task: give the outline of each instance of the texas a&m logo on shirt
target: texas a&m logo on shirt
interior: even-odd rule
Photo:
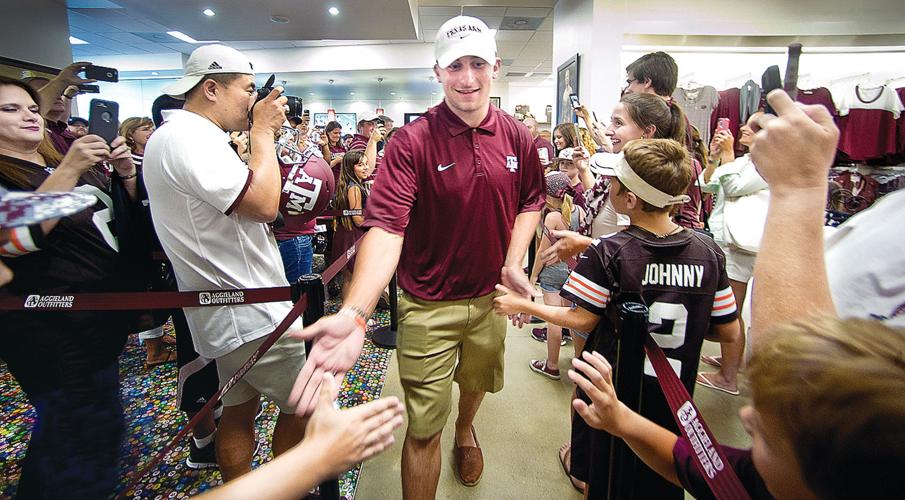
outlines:
[[[511,173],[515,173],[518,169],[518,160],[516,156],[506,156],[506,167]]]
[[[285,206],[289,215],[301,215],[312,210],[317,202],[319,194],[321,190],[323,181],[310,176],[303,170],[303,164],[296,164],[289,173],[283,186],[282,192],[288,195]]]

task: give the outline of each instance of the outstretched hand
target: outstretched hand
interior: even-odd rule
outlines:
[[[758,129],[751,147],[751,158],[761,176],[767,181],[772,195],[781,195],[796,189],[826,189],[828,171],[834,160],[840,133],[827,109],[820,105],[804,105],[794,102],[783,90],[775,90],[768,95],[767,100],[778,116],[761,115],[752,128]]]
[[[580,254],[590,246],[593,242],[592,238],[585,236],[573,231],[563,230],[555,230],[550,232],[557,241],[548,247],[538,256],[545,265],[552,265],[561,261],[566,262],[571,258]]]
[[[324,464],[328,477],[334,477],[346,470],[354,464],[370,458],[384,450],[394,443],[393,431],[403,423],[403,406],[396,397],[383,398],[345,410],[337,410],[333,404],[338,388],[337,380],[329,373],[322,373],[320,380],[320,391],[316,408],[306,428],[305,441],[311,440],[313,450],[324,450]]]
[[[621,429],[620,425],[631,410],[618,400],[612,381],[612,368],[608,361],[596,351],[592,353],[586,351],[581,354],[581,359],[576,358],[572,360],[573,368],[568,371],[569,378],[591,399],[591,405],[578,398],[573,399],[572,405],[576,412],[593,428],[606,431],[616,436],[620,436]]]
[[[349,316],[338,314],[325,317],[300,331],[288,331],[289,335],[295,338],[310,339],[314,341],[305,363],[297,378],[290,395],[289,402],[295,405],[297,414],[302,415],[310,414],[314,409],[324,374],[331,374],[341,381],[346,373],[354,364],[358,358],[364,341],[364,328]]]
[[[505,286],[499,284],[494,287],[502,294],[493,299],[494,312],[499,315],[506,315],[511,317],[522,314],[527,310],[526,305],[531,303],[531,298],[526,298],[520,294],[516,293]]]
[[[513,293],[530,300],[534,297],[538,295],[535,289],[522,269],[518,267],[506,266],[501,269],[501,281],[502,285]],[[530,321],[529,315],[520,313],[512,313],[510,316],[511,323],[518,328],[522,327]]]

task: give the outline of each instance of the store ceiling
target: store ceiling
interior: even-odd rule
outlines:
[[[338,0],[328,3],[279,0],[219,2],[204,0],[68,0],[71,35],[85,41],[87,45],[73,45],[73,57],[77,60],[99,56],[136,55],[179,52],[188,55],[197,45],[179,41],[166,32],[177,30],[197,40],[218,40],[239,50],[272,49],[333,45],[355,45],[389,43],[432,43],[442,22],[461,13],[482,18],[492,30],[496,28],[499,54],[504,63],[501,79],[540,81],[549,76],[552,65],[553,0],[508,0],[512,5],[470,5],[481,1],[428,0],[420,2],[413,15],[407,0]],[[358,79],[360,87],[377,81],[369,72],[356,72],[347,76]],[[283,24],[272,22],[271,16],[283,16],[290,21]],[[216,16],[207,17],[201,12],[208,7],[215,9]],[[326,11],[332,5],[341,10],[335,18]],[[286,75],[287,79],[296,80],[299,75]]]

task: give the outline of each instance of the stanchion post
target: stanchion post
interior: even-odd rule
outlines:
[[[398,302],[397,279],[395,272],[389,284],[389,294],[390,316],[390,331],[395,335],[398,331]]]
[[[325,290],[323,281],[320,274],[306,274],[299,277],[298,281],[302,296],[307,293],[308,299],[308,306],[303,315],[303,320],[305,326],[310,325],[325,315]],[[330,479],[319,485],[320,498],[327,500],[340,500],[338,479]],[[311,341],[305,341],[306,352],[310,352],[312,345]]]
[[[618,345],[617,361],[614,370],[614,384],[618,398],[629,408],[635,411],[640,411],[644,361],[644,342],[647,335],[649,309],[640,302],[626,302],[619,305],[619,324],[617,329]],[[624,441],[615,437],[611,437],[608,481],[606,498],[613,500],[627,500],[633,497],[634,479],[637,457]],[[589,498],[599,497],[589,488]]]

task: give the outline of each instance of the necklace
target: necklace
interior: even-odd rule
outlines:
[[[639,226],[636,226],[640,229],[650,234],[659,239],[664,239],[672,235],[679,233],[683,228],[677,225],[674,229],[666,233],[662,234],[654,232]]]

